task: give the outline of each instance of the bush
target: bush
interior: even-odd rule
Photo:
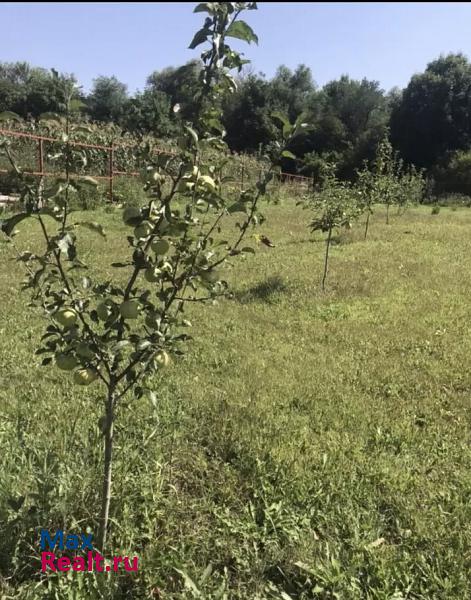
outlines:
[[[459,194],[467,196],[468,202],[471,195],[471,150],[466,151],[459,151],[452,155],[447,164],[437,167],[434,171],[435,185],[434,192],[436,195],[449,194]]]

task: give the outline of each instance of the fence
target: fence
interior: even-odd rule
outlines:
[[[101,172],[87,172],[85,168],[81,169],[81,174],[86,174],[100,181],[104,181],[108,188],[108,198],[112,203],[114,194],[114,182],[117,177],[138,177],[140,172],[124,169],[127,164],[126,155],[118,157],[118,153],[138,147],[127,144],[118,144],[102,145],[70,140],[69,144],[95,154],[96,163],[102,166]],[[22,158],[27,164],[20,165],[24,174],[43,178],[59,176],[61,173],[48,168],[49,156],[46,150],[46,145],[50,146],[49,151],[54,150],[54,145],[64,146],[64,142],[56,138],[5,129],[0,129],[0,135],[16,139],[17,141],[27,143],[30,147],[23,148],[21,154]],[[252,169],[245,163],[244,158],[238,157],[239,162],[233,183],[241,189],[246,185],[261,176],[263,168]],[[277,181],[278,185],[285,184],[296,187],[296,191],[310,188],[313,184],[312,178],[283,172],[278,174]],[[3,168],[0,162],[0,174],[8,174],[12,168]],[[166,149],[156,149],[155,152],[175,153],[173,151]],[[5,193],[0,180],[0,194]],[[96,153],[102,153],[98,157]]]

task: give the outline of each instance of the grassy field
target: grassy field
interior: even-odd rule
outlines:
[[[41,367],[33,352],[46,322],[24,305],[26,296],[18,291],[22,275],[6,244],[0,244],[0,599],[86,598],[231,599],[447,600],[471,598],[471,420],[470,403],[471,211],[444,209],[432,216],[430,207],[415,208],[385,224],[383,210],[376,210],[366,242],[359,227],[338,237],[332,249],[326,293],[320,291],[324,245],[320,236],[310,236],[307,227],[308,215],[288,200],[267,209],[263,231],[277,246],[271,249],[263,247],[228,273],[234,296],[213,307],[192,306],[187,317],[195,323],[189,353],[166,371],[164,380],[155,380],[156,406],[145,397],[124,407],[118,422],[112,533],[113,553],[140,557],[138,574],[60,574],[40,583],[38,527],[83,531],[93,526],[100,489],[101,453],[98,425],[101,387],[79,390],[55,368]],[[122,229],[119,213],[94,212],[92,218],[106,225],[108,241],[85,233],[85,256],[101,275],[126,252],[112,233]],[[24,226],[18,242],[33,234]]]

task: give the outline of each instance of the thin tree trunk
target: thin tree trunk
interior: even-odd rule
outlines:
[[[324,266],[324,270],[322,282],[322,289],[324,292],[325,288],[325,284],[327,273],[328,267],[328,263],[329,251],[331,239],[332,231],[332,226],[329,230],[327,239],[326,244],[326,249]]]
[[[386,219],[386,224],[389,224],[389,211],[390,205],[388,204],[387,203]]]
[[[364,239],[366,240],[367,238],[368,230],[369,226],[370,214],[372,214],[368,211],[365,227]]]
[[[104,431],[104,463],[100,519],[98,539],[98,547],[101,552],[104,552],[106,543],[111,495],[112,479],[112,462],[113,440],[114,405],[115,401],[114,386],[111,385],[108,391],[108,395],[106,403],[106,407]]]

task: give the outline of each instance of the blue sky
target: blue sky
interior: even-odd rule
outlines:
[[[410,3],[322,3],[282,3],[260,2],[258,11],[246,12],[246,19],[259,36],[260,46],[246,46],[245,53],[252,61],[254,71],[273,76],[277,66],[283,63],[292,68],[303,62],[311,68],[315,81],[321,85],[346,73],[353,77],[375,79],[387,90],[396,85],[405,86],[413,73],[423,71],[427,63],[442,53],[461,51],[471,58],[471,3],[438,2]],[[129,86],[130,91],[143,88],[147,75],[154,70],[171,65],[179,65],[199,54],[186,49],[203,16],[192,13],[193,3],[14,3],[2,2],[0,6],[0,61],[24,60],[36,65],[74,73],[87,91],[96,75],[115,75]]]

